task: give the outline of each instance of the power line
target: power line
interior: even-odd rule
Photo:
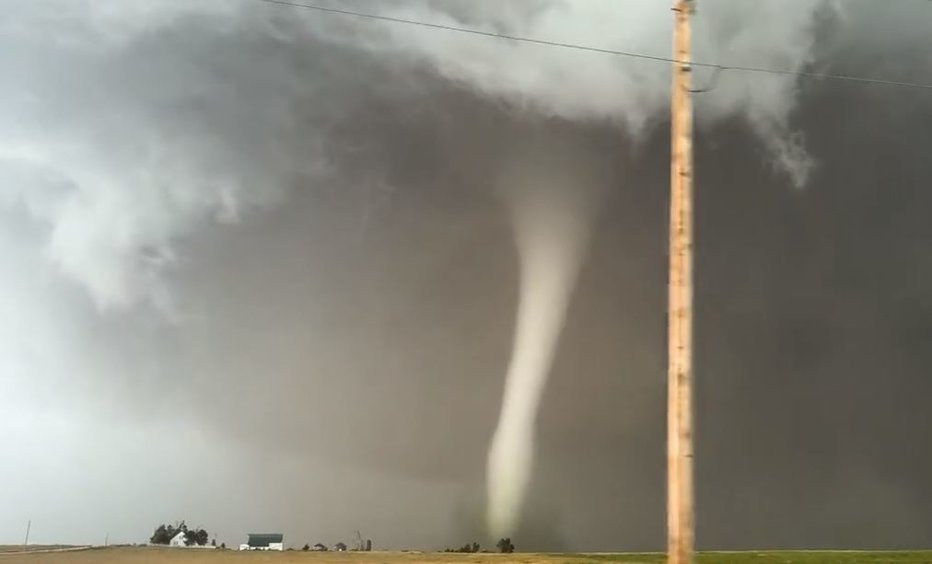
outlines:
[[[609,49],[516,36],[454,26],[393,17],[332,8],[283,0],[258,0],[266,3],[307,9],[362,18],[412,25],[471,34],[528,43],[615,55],[665,62],[675,62],[672,58]]]
[[[673,58],[619,50],[498,33],[450,25],[441,24],[335,8],[285,0],[257,0],[265,3],[311,10],[360,18],[436,29],[547,46],[668,63],[682,63]],[[932,90],[932,84],[889,80],[851,75],[790,70],[761,67],[722,64],[692,61],[690,65],[695,67],[712,68],[717,72],[732,71],[791,76],[813,79],[823,79],[909,88]],[[708,91],[713,88],[709,88],[700,91]]]

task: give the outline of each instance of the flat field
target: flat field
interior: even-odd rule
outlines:
[[[273,553],[139,547],[135,548],[119,547],[63,552],[38,552],[22,554],[0,552],[0,564],[256,564],[361,564],[365,563],[392,564],[466,563],[471,564],[579,564],[593,562],[613,562],[635,564],[656,564],[664,562],[664,556],[657,554],[540,554],[526,553],[509,555],[489,554],[461,554],[394,552],[348,553],[321,553],[290,551]],[[798,551],[764,552],[703,552],[698,559],[698,564],[932,564],[932,551],[872,552],[850,551]]]
[[[30,544],[28,548],[29,551],[41,551],[45,552],[55,550],[68,550],[76,548],[71,545],[38,545]],[[20,545],[0,545],[0,554],[11,552],[21,552],[24,546]]]

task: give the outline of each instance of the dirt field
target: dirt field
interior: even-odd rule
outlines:
[[[67,552],[53,552],[22,554],[0,552],[0,564],[264,564],[360,564],[365,563],[392,564],[464,563],[519,564],[577,564],[591,562],[613,562],[635,564],[656,564],[665,561],[661,554],[522,554],[509,555],[481,554],[475,555],[455,554],[379,552],[365,553],[317,553],[294,551],[275,553],[178,549],[138,548],[107,548]],[[698,564],[932,564],[932,552],[761,552],[705,553],[698,558]]]

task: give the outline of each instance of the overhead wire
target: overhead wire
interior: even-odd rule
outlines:
[[[660,62],[675,64],[685,63],[693,67],[711,68],[715,71],[711,86],[696,91],[707,92],[715,88],[719,74],[724,71],[731,71],[790,76],[812,79],[820,79],[928,90],[932,90],[932,83],[920,83],[890,80],[863,76],[738,65],[733,65],[696,61],[682,61],[674,58],[620,50],[493,32],[457,26],[356,11],[289,0],[257,0],[264,3],[372,20],[423,27],[532,44]]]

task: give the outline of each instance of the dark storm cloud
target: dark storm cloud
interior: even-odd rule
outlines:
[[[669,147],[662,113],[646,117],[642,139],[632,150],[625,125],[637,117],[639,97],[611,101],[631,77],[612,67],[592,84],[593,100],[551,97],[540,77],[502,92],[477,80],[471,65],[442,67],[444,62],[507,59],[490,77],[547,59],[551,73],[586,60],[544,51],[508,51],[379,28],[365,47],[346,45],[297,12],[209,4],[208,12],[148,14],[152,26],[88,48],[79,32],[65,37],[81,46],[67,57],[38,39],[8,42],[30,53],[4,65],[42,104],[20,91],[23,114],[5,113],[4,156],[32,167],[6,168],[3,256],[17,275],[4,282],[6,317],[3,389],[28,398],[4,444],[22,445],[28,456],[8,469],[17,488],[55,484],[46,450],[73,467],[72,479],[43,502],[43,521],[61,537],[97,534],[76,518],[96,495],[93,520],[129,520],[136,529],[190,514],[236,541],[247,528],[279,527],[296,539],[345,540],[354,527],[388,545],[461,543],[480,536],[485,459],[509,354],[518,276],[512,230],[496,179],[526,138],[551,138],[606,167],[606,195],[540,415],[538,466],[519,548],[658,548],[663,536],[665,222]],[[804,82],[794,104],[794,83],[724,76],[723,96],[701,102],[722,122],[703,124],[697,146],[698,232],[697,325],[699,541],[705,547],[922,545],[932,520],[925,435],[930,297],[926,216],[932,103],[923,92]],[[854,1],[815,46],[792,44],[827,70],[910,81],[930,75],[929,8],[905,2],[893,11]],[[802,192],[773,170],[767,133],[801,130],[815,167]],[[425,4],[466,21],[509,29],[528,14],[500,14],[482,5],[400,3],[421,16]],[[732,61],[746,44],[737,18],[716,24],[735,39],[707,52]],[[4,527],[16,527],[36,502],[3,490],[11,514]],[[639,47],[668,51],[668,34],[646,35]],[[771,47],[797,35],[796,23],[773,31]],[[48,246],[57,225],[72,226],[60,244]],[[528,32],[558,30],[545,21]],[[646,90],[667,85],[663,72]],[[138,541],[147,530],[120,533]],[[17,187],[43,186],[23,197]]]

